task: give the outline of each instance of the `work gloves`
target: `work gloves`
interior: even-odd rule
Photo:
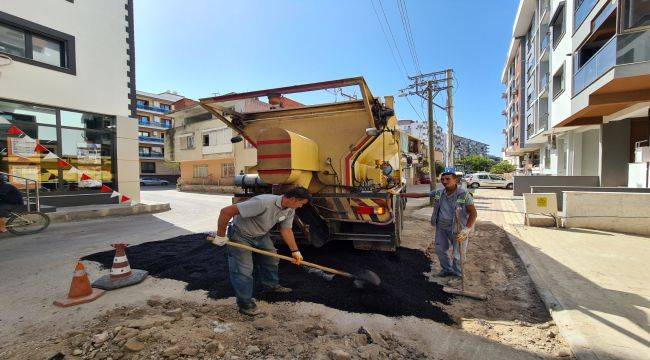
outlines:
[[[466,240],[468,237],[471,231],[471,229],[469,228],[463,228],[456,236],[456,240],[460,243]]]
[[[225,236],[219,236],[215,233],[211,233],[210,236],[213,244],[219,246],[225,246],[229,239]]]
[[[303,260],[303,258],[300,252],[301,251],[294,251],[291,253],[293,260],[294,258],[293,263],[296,265],[300,265]]]

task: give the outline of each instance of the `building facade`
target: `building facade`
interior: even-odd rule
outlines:
[[[460,136],[454,135],[454,160],[459,160],[471,156],[482,156],[487,157],[489,150],[489,145],[481,142]]]
[[[598,175],[602,186],[625,186],[628,182],[628,173],[635,148],[649,141],[650,74],[650,2],[641,0],[566,0],[521,0],[513,28],[513,42],[524,46],[525,69],[523,73],[525,86],[525,145],[528,170],[534,173],[553,175]],[[509,49],[504,74],[513,65],[516,44]],[[506,156],[517,155],[514,151],[506,151]]]
[[[135,201],[139,201],[139,171],[137,122],[135,118],[135,53],[133,31],[133,0],[119,0],[102,2],[76,1],[49,1],[36,3],[22,0],[3,0],[0,5],[0,105],[0,171],[9,173],[9,180],[22,190],[26,187],[22,178],[30,179],[41,188],[41,204],[62,206],[117,202],[118,199],[100,191],[102,184],[118,191]]]
[[[167,130],[174,126],[172,118],[165,115],[173,110],[173,104],[184,98],[176,93],[166,92],[157,94],[149,93],[142,91],[137,91],[136,113],[138,118],[138,130],[140,169],[140,178],[153,177],[175,182],[180,175],[180,170],[178,164],[165,161],[164,156],[164,143]]]
[[[257,162],[257,153],[255,148],[248,142],[244,140],[236,143],[231,142],[232,137],[236,135],[232,130],[197,103],[183,99],[175,105],[177,109],[167,115],[174,119],[175,126],[169,131],[165,141],[165,157],[167,161],[178,163],[180,168],[180,184],[187,184],[232,185],[236,174],[242,173],[254,173]],[[270,105],[254,99],[248,99],[222,103],[223,107],[239,112],[248,112],[261,109],[268,109]]]

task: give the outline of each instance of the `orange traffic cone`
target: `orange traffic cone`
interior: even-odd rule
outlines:
[[[54,305],[62,307],[66,307],[80,304],[90,302],[103,295],[105,291],[91,288],[89,279],[84,266],[81,262],[78,262],[75,269],[69,292],[67,298],[61,299],[54,302]]]
[[[148,271],[136,269],[131,269],[125,250],[128,244],[120,243],[110,245],[115,248],[114,260],[109,275],[104,275],[92,284],[93,287],[106,290],[112,290],[127,286],[133,285],[142,282],[148,275]]]

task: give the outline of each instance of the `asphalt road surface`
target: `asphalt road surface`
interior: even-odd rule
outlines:
[[[62,312],[51,306],[53,300],[67,292],[76,260],[88,254],[111,249],[110,243],[124,242],[133,245],[198,232],[215,230],[219,210],[231,203],[231,196],[210,194],[182,193],[170,187],[144,187],[141,196],[143,201],[170,202],[171,210],[163,213],[101,219],[52,225],[42,233],[20,237],[8,234],[0,235],[0,305],[0,345],[11,338],[31,330],[36,331],[38,324],[49,323],[54,327],[59,320],[66,321],[66,311]],[[99,275],[99,269],[90,268],[91,277]]]

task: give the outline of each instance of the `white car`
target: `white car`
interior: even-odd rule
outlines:
[[[466,176],[467,182],[470,188],[488,187],[492,187],[509,189],[513,189],[513,181],[507,179],[501,175],[485,173],[474,173]]]

